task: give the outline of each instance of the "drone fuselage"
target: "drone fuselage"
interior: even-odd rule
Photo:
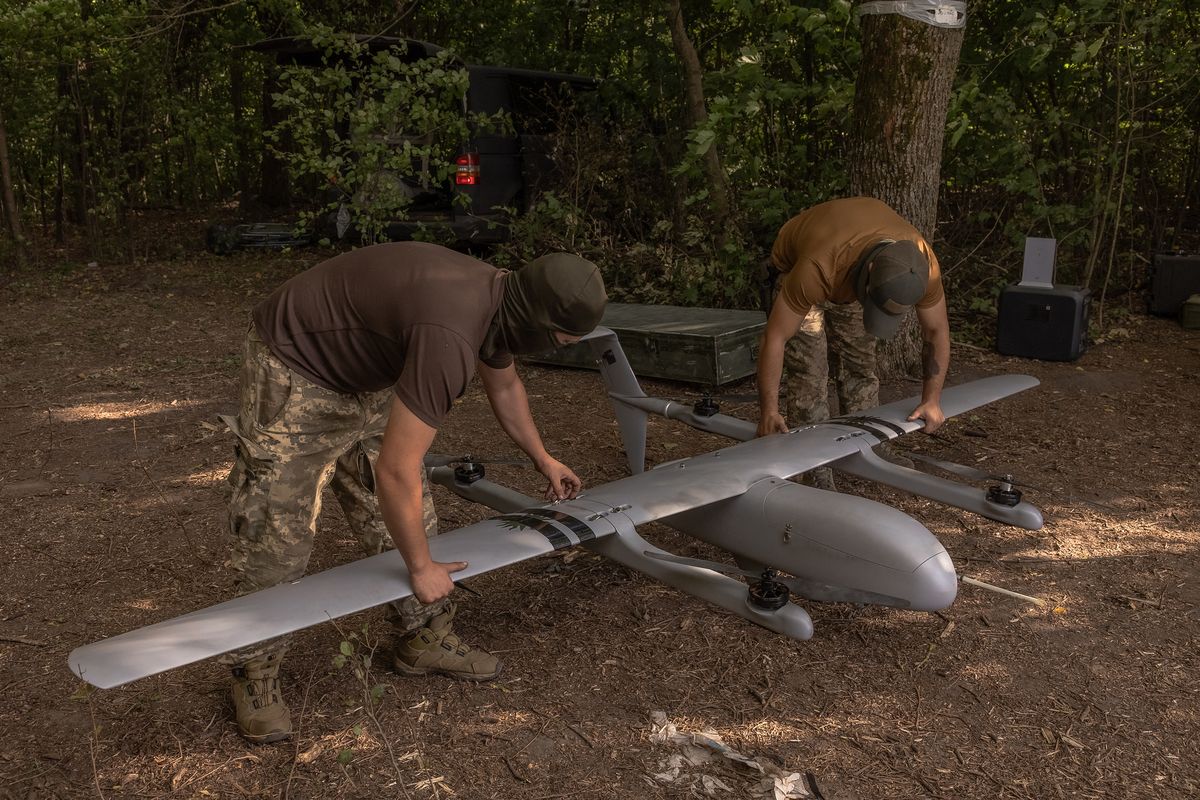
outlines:
[[[954,565],[941,543],[918,521],[896,509],[868,499],[814,488],[779,479],[765,479],[753,485],[745,494],[661,520],[665,524],[733,554],[744,568],[747,564],[776,569],[802,579],[797,593],[812,600],[864,602],[917,610],[941,610],[952,604],[958,588]]]

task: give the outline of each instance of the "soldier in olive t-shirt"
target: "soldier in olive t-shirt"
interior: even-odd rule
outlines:
[[[498,675],[500,662],[486,651],[466,645],[453,633],[452,574],[467,564],[433,562],[426,538],[436,533],[436,520],[422,462],[440,424],[477,372],[500,425],[548,480],[547,499],[574,497],[582,486],[574,472],[545,452],[512,356],[540,352],[576,340],[596,327],[607,300],[596,266],[567,253],[544,256],[511,273],[437,245],[410,242],[369,246],[329,259],[288,280],[255,308],[245,347],[239,415],[234,425],[239,453],[230,477],[231,563],[240,594],[302,577],[311,551],[322,490],[329,485],[368,556],[396,545],[410,572],[414,596],[392,605],[390,613],[399,635],[391,666],[407,676],[439,672],[478,681]],[[287,641],[277,640],[223,657],[233,669],[233,698],[240,733],[253,742],[275,741],[291,735],[290,715],[280,695],[277,670]]]

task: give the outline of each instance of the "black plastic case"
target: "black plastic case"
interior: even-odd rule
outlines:
[[[1087,350],[1087,336],[1091,297],[1091,290],[1082,287],[1072,286],[1037,287],[1014,284],[1004,289],[999,298],[996,341],[997,351],[1006,355],[1057,361],[1072,361],[1077,359]]]

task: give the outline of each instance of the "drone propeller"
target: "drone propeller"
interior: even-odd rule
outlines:
[[[756,393],[730,394],[717,393],[711,389],[705,389],[698,398],[693,401],[692,408],[695,415],[699,417],[711,417],[721,412],[720,403],[742,404],[759,403],[759,397]]]
[[[681,556],[663,552],[648,550],[642,553],[647,557],[662,561],[707,569],[729,575],[741,576],[751,579],[752,590],[758,584],[780,584],[794,594],[824,602],[840,602],[902,606],[906,604],[896,598],[868,591],[830,585],[795,576],[782,575],[771,568],[751,570],[719,562]]]
[[[466,454],[459,456],[453,456],[438,454],[427,454],[424,459],[424,464],[427,468],[465,464],[483,464],[492,465],[496,464],[522,466],[531,466],[529,459],[521,459],[514,457],[503,457],[475,456],[471,454]]]
[[[1057,494],[1043,487],[1015,480],[1011,474],[989,472],[972,467],[939,459],[905,449],[904,454],[916,461],[922,462],[941,470],[970,480],[981,481],[994,481],[999,483],[1001,487],[993,487],[993,490],[1002,490],[998,493],[1003,496],[1012,490],[1003,487],[1019,487],[1051,495]],[[1109,513],[1121,513],[1120,509],[1103,503],[1058,492],[1059,497],[1069,502],[1077,504],[1081,503]]]
[[[939,459],[909,450],[905,450],[904,455],[916,461],[928,464],[936,468],[971,480],[984,481],[993,481],[1035,490],[1041,490],[1036,486],[1015,480],[1013,475],[1005,473],[992,473],[972,467]]]

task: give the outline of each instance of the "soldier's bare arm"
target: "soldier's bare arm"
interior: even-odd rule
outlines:
[[[762,436],[774,433],[786,432],[787,425],[779,410],[778,396],[783,365],[784,348],[787,342],[798,330],[808,310],[797,313],[781,298],[777,298],[770,312],[758,358],[757,373],[760,413],[757,435]]]
[[[421,603],[429,604],[447,596],[454,587],[450,574],[466,568],[467,562],[440,563],[432,560],[427,541],[422,512],[422,484],[423,460],[437,431],[415,416],[399,398],[394,398],[375,470],[377,495],[384,522],[410,573],[414,594]]]
[[[917,315],[922,337],[922,365],[923,379],[921,404],[908,416],[910,420],[923,419],[925,423],[924,432],[933,433],[941,426],[945,418],[940,405],[941,393],[949,367],[950,355],[950,333],[946,303],[944,297],[936,304],[926,309],[918,308]]]
[[[549,480],[545,499],[563,499],[576,497],[582,486],[581,481],[573,471],[549,455],[544,446],[529,407],[527,393],[513,365],[500,369],[494,369],[479,361],[477,370],[495,416],[508,436],[527,454],[536,467]]]

